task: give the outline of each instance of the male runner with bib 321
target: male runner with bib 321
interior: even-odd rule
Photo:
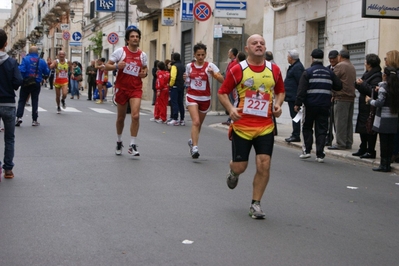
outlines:
[[[136,138],[137,138],[139,127],[139,116],[142,93],[142,79],[147,76],[148,69],[147,64],[148,60],[146,54],[138,48],[141,37],[141,31],[136,28],[126,30],[125,35],[125,40],[128,45],[118,49],[113,52],[105,66],[105,69],[111,71],[117,70],[117,76],[115,84],[115,100],[117,104],[117,117],[116,126],[117,136],[116,155],[122,155],[122,136],[128,103],[130,103],[131,111],[131,121],[130,130],[131,138],[128,153],[134,156],[139,156],[140,154],[137,148]]]
[[[65,101],[68,91],[68,73],[70,66],[70,64],[65,57],[66,55],[64,51],[59,51],[58,54],[58,59],[54,60],[50,66],[50,69],[55,69],[55,80],[54,85],[56,94],[57,112],[59,115],[61,112],[60,103],[60,99],[61,93],[62,91],[62,96],[61,101],[63,109],[65,109],[66,108]]]

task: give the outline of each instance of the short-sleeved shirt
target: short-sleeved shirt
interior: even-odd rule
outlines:
[[[55,82],[57,84],[67,84],[68,82],[68,77],[69,65],[67,60],[65,58],[65,62],[63,63],[61,63],[57,58],[57,64],[55,68],[56,73]]]
[[[142,68],[148,66],[148,61],[147,56],[144,52],[139,49],[134,52],[130,50],[126,46],[118,49],[113,52],[110,58],[110,60],[117,63],[120,61],[126,61],[126,67],[118,70],[115,85],[115,87],[120,89],[127,90],[142,90],[142,79],[138,76]]]

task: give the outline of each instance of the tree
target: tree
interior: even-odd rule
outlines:
[[[92,50],[93,52],[97,57],[98,58],[100,58],[102,53],[103,47],[102,40],[103,36],[103,32],[101,31],[99,31],[95,33],[93,37],[89,38],[90,42],[91,40],[91,45],[89,46],[89,50]]]

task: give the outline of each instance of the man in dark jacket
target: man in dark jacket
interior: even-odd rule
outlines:
[[[172,108],[172,115],[171,113],[172,120],[166,124],[168,125],[179,126],[179,125],[184,126],[185,124],[184,117],[185,119],[185,108],[183,103],[184,89],[184,82],[183,75],[185,71],[185,66],[182,64],[179,53],[174,53],[172,57],[172,64],[170,76],[170,96]],[[178,118],[180,112],[180,121]]]
[[[38,126],[41,124],[37,122],[38,114],[38,106],[39,96],[41,88],[41,83],[44,76],[49,76],[50,71],[48,66],[45,60],[39,57],[38,52],[38,46],[32,46],[29,50],[29,54],[23,58],[21,63],[19,69],[24,79],[31,77],[35,78],[36,83],[32,84],[23,84],[20,90],[17,113],[16,126],[20,126],[24,112],[25,105],[29,95],[31,95],[32,109],[32,126]]]
[[[298,88],[298,92],[294,108],[297,113],[302,105],[303,103],[305,107],[305,114],[303,118],[303,128],[304,148],[303,152],[300,156],[301,159],[306,159],[311,157],[310,153],[313,145],[313,124],[315,127],[316,149],[316,161],[321,163],[324,162],[324,149],[328,127],[328,120],[330,113],[332,90],[339,91],[342,89],[342,84],[339,78],[329,69],[323,66],[323,60],[324,54],[322,50],[318,49],[314,49],[311,54],[312,58],[312,66],[306,70],[301,77]]]
[[[90,101],[92,100],[92,96],[96,87],[96,78],[97,70],[95,67],[95,61],[93,60],[91,60],[91,65],[86,68],[86,72],[88,85],[88,99],[86,99]]]
[[[4,30],[0,29],[0,105],[0,116],[4,124],[4,157],[3,162],[4,178],[9,179],[14,177],[12,170],[14,165],[13,161],[14,155],[15,133],[15,92],[22,83],[22,77],[18,68],[18,64],[15,59],[9,57],[5,50],[7,43],[7,35]]]
[[[290,65],[287,71],[287,75],[284,81],[285,92],[286,90],[285,100],[288,104],[291,118],[294,118],[298,112],[295,112],[294,108],[298,87],[299,81],[305,69],[303,65],[300,61],[298,52],[295,50],[288,51],[287,60]],[[286,142],[300,142],[300,127],[301,121],[296,122],[292,121],[292,126],[293,130],[290,137],[285,139]]]

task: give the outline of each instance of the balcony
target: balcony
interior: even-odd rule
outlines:
[[[69,0],[48,0],[48,2],[46,2],[42,8],[42,19],[43,23],[49,25],[47,26],[52,26],[57,23],[61,22],[63,16],[64,18],[69,11],[70,9],[69,3],[70,5]]]
[[[161,9],[161,0],[131,0],[128,2],[132,5],[136,5],[138,10],[144,13],[150,13]]]

